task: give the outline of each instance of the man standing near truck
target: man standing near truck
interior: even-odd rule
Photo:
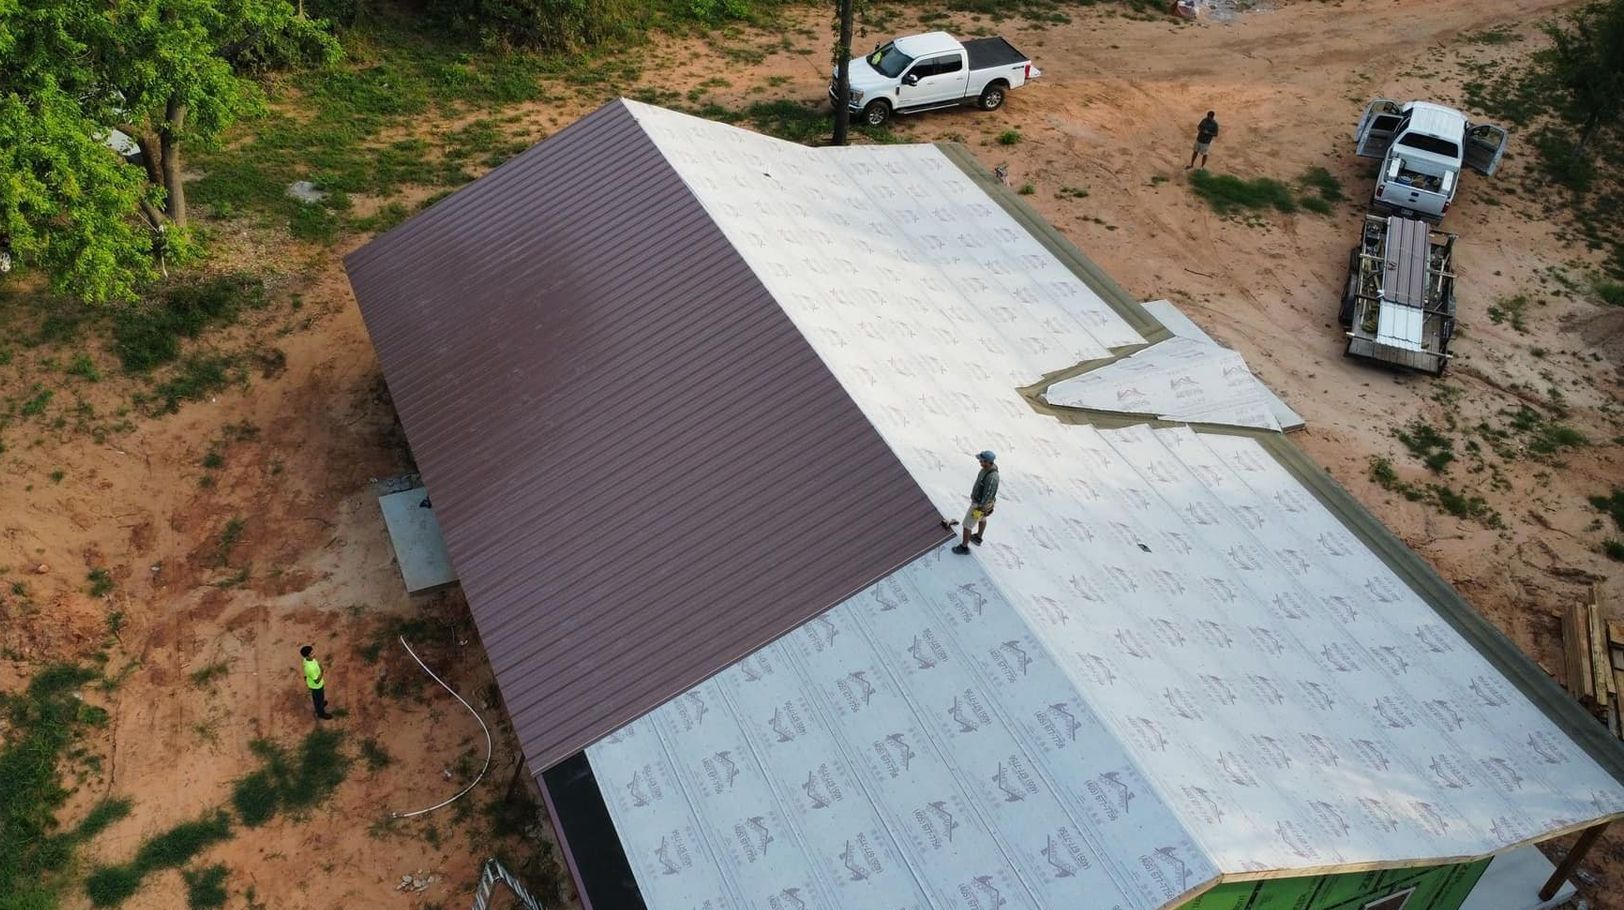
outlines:
[[[1215,118],[1215,111],[1208,111],[1205,118],[1198,124],[1198,131],[1190,163],[1186,165],[1186,170],[1192,169],[1198,156],[1201,160],[1201,167],[1205,170],[1211,143],[1219,133],[1219,125]]]

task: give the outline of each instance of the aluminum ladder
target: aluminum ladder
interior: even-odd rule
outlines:
[[[487,910],[497,885],[504,885],[527,910],[544,910],[541,904],[509,870],[497,859],[493,857],[487,860],[482,869],[479,884],[474,897],[472,910]]]

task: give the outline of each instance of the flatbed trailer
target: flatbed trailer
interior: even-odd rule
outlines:
[[[1360,242],[1350,253],[1349,273],[1339,315],[1347,340],[1345,354],[1441,376],[1447,367],[1456,317],[1455,276],[1452,270],[1455,235],[1435,230],[1429,223],[1400,216],[1366,214]]]

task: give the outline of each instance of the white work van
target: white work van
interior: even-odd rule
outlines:
[[[901,37],[878,47],[867,56],[850,59],[848,108],[870,126],[880,126],[894,113],[908,113],[973,103],[984,110],[995,110],[1004,103],[1007,93],[1042,75],[1032,62],[1000,36],[960,42],[944,31]],[[828,89],[832,104],[839,104],[837,74]]]
[[[1505,153],[1509,137],[1506,129],[1490,124],[1473,124],[1462,112],[1430,102],[1413,101],[1404,104],[1379,97],[1368,104],[1354,134],[1359,156],[1384,159],[1376,181],[1373,199],[1378,206],[1405,211],[1433,221],[1441,219],[1455,196],[1463,166],[1492,176]]]

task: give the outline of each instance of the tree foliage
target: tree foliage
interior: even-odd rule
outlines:
[[[1616,126],[1624,115],[1624,0],[1598,0],[1573,12],[1564,21],[1547,25],[1545,29],[1554,44],[1548,60],[1550,74],[1563,93],[1564,116],[1581,127],[1575,150],[1580,154],[1599,129]]]
[[[8,235],[13,253],[47,271],[58,288],[94,302],[132,298],[139,284],[152,274],[154,258],[184,248],[187,213],[181,149],[215,143],[234,121],[263,103],[252,74],[273,67],[335,59],[339,49],[325,22],[304,17],[286,0],[0,0],[0,215],[0,235]],[[106,142],[113,128],[130,136],[140,149],[139,161],[122,159]]]

